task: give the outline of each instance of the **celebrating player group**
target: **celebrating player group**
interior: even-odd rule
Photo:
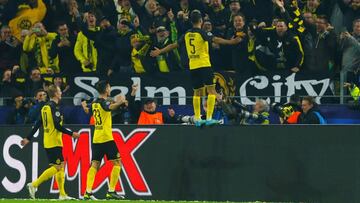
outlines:
[[[21,146],[26,146],[31,140],[38,129],[43,126],[43,138],[44,146],[49,162],[49,168],[42,173],[39,178],[32,182],[27,184],[28,191],[31,198],[35,200],[35,194],[38,188],[42,183],[55,176],[59,189],[59,200],[69,200],[76,199],[67,195],[64,188],[65,181],[64,164],[64,159],[62,153],[63,142],[62,141],[62,134],[70,135],[76,140],[80,135],[67,129],[62,126],[63,120],[63,116],[58,108],[62,93],[59,87],[51,85],[48,90],[50,101],[41,108],[41,115],[35,124],[28,136],[21,141]],[[92,192],[92,188],[97,170],[100,166],[102,158],[106,155],[108,160],[110,160],[114,165],[111,173],[108,193],[106,195],[106,199],[122,199],[125,197],[118,195],[115,191],[116,182],[118,182],[121,168],[120,155],[113,138],[112,133],[112,122],[111,111],[119,107],[123,101],[113,101],[109,99],[110,93],[110,84],[106,81],[101,81],[96,84],[96,88],[99,93],[99,98],[94,101],[92,105],[92,110],[95,121],[95,126],[92,144],[92,163],[87,175],[87,183],[86,192],[84,195],[84,200],[97,200]]]

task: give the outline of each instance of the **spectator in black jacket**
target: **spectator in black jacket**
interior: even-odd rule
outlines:
[[[118,29],[119,35],[116,39],[115,44],[116,54],[114,58],[113,59],[111,67],[113,68],[115,72],[118,71],[121,73],[130,73],[134,72],[131,65],[131,53],[132,49],[130,40],[131,36],[131,35],[135,34],[134,30],[131,28],[132,26],[130,21],[126,18],[122,18],[119,22],[117,27]],[[135,21],[139,20],[136,17]]]
[[[154,20],[155,22],[155,15],[158,10],[158,3],[156,0],[138,1],[134,0],[130,0],[131,6],[135,12],[138,16],[141,23],[141,24],[147,32],[151,33],[155,33]]]
[[[309,35],[306,43],[307,43],[306,49],[304,50],[308,57],[306,66],[307,65],[306,69],[315,72],[328,73],[334,70],[335,63],[336,59],[337,41],[337,37],[335,33],[331,28],[326,16],[321,15],[316,18],[315,25],[313,25],[306,23],[305,26]]]
[[[269,48],[273,55],[272,60],[269,65],[274,64],[270,69],[281,70],[288,70],[294,72],[298,72],[303,63],[304,58],[304,54],[300,40],[298,36],[294,35],[288,31],[288,27],[285,21],[281,19],[276,23],[276,29],[257,29],[256,25],[252,27],[253,32],[258,39],[262,41],[263,44]]]
[[[71,33],[73,32],[69,32],[69,30],[67,24],[63,23],[59,23],[57,28],[57,32],[58,34],[54,40],[53,41],[51,47],[49,51],[49,54],[51,58],[59,57],[59,62],[60,72],[65,75],[70,76],[71,76],[76,73],[80,73],[80,65],[78,61],[76,59],[74,53],[74,48],[76,41],[76,36]]]
[[[3,71],[8,68],[11,68],[16,65],[19,65],[20,54],[21,52],[21,47],[19,41],[13,36],[11,31],[9,27],[5,25],[4,24],[1,28],[0,33],[0,71]]]
[[[326,122],[324,118],[316,108],[316,104],[313,97],[307,96],[302,99],[301,108],[302,108],[302,112],[298,118],[298,124],[325,124]]]
[[[114,28],[111,24],[108,16],[101,17],[100,22],[100,26],[101,30],[97,31],[89,30],[86,24],[83,23],[81,19],[78,11],[76,11],[77,21],[80,26],[80,28],[84,35],[91,40],[93,40],[98,53],[97,70],[97,74],[101,77],[109,77],[113,72],[114,68],[111,67],[114,55],[115,45],[116,38],[118,37],[117,29]]]
[[[2,75],[2,79],[0,85],[0,97],[8,98],[5,101],[5,104],[10,105],[12,102],[9,98],[11,98],[21,94],[21,92],[19,88],[16,88],[16,80],[14,76],[13,75],[12,70],[8,69],[4,71]]]
[[[25,91],[25,96],[28,97],[32,97],[38,89],[42,89],[44,84],[44,81],[41,75],[40,70],[41,69],[35,68],[31,70],[30,77],[26,82]]]
[[[248,44],[249,40],[247,36],[247,31],[245,27],[245,18],[246,17],[241,14],[237,14],[233,16],[233,27],[228,30],[226,38],[229,39],[237,37],[241,37],[243,39],[242,40],[239,44],[230,46],[231,54],[232,67],[238,74],[242,75],[250,73],[252,71],[250,68],[249,61]]]
[[[224,34],[226,30],[226,26],[228,25],[228,20],[230,15],[230,11],[226,8],[222,1],[223,0],[212,0],[208,6],[206,10],[206,13],[208,13],[209,17],[213,24],[215,30],[220,33]]]

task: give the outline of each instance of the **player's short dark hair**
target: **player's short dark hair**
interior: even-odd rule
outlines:
[[[100,93],[98,94],[104,94],[106,91],[107,85],[110,83],[106,80],[102,80],[98,82],[97,82],[95,86],[96,90]]]
[[[56,93],[57,93],[58,89],[58,87],[57,86],[52,84],[52,85],[49,86],[47,92],[47,93],[49,97],[50,98],[54,98]]]
[[[193,10],[190,15],[190,20],[192,24],[196,24],[200,22],[202,19],[202,15],[200,11],[198,10]]]

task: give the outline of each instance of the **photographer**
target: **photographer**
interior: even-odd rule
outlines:
[[[265,100],[261,99],[258,99],[253,107],[253,111],[252,113],[244,111],[241,116],[242,118],[240,122],[242,124],[258,124],[265,125],[270,124],[269,119],[269,105]]]
[[[9,113],[6,122],[6,124],[25,124],[25,122],[28,112],[32,105],[32,101],[30,100],[25,100],[23,96],[24,95],[18,95],[14,97],[14,107],[13,111]]]
[[[243,105],[239,102],[235,100],[228,102],[221,102],[220,104],[223,111],[227,117],[229,123],[239,123],[243,125],[247,125],[256,124],[266,125],[269,124],[269,106],[268,104],[265,100],[261,99],[256,101],[255,105],[253,107],[253,112],[249,112],[247,107]]]
[[[300,97],[296,95],[292,95],[291,97],[290,95],[290,101],[287,103],[282,105],[278,103],[273,103],[272,106],[272,110],[279,115],[279,119],[281,124],[296,124],[299,116],[301,113],[301,102]]]

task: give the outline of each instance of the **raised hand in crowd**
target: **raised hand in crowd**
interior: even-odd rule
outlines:
[[[139,87],[138,83],[134,84],[132,86],[131,96],[134,96],[132,97],[136,96],[136,92],[137,93]]]
[[[351,37],[351,34],[350,33],[346,31],[347,32],[342,32],[340,35],[340,39],[343,39]]]
[[[174,14],[171,8],[167,13],[167,15],[169,19],[169,20],[173,22],[174,20],[175,15]]]

